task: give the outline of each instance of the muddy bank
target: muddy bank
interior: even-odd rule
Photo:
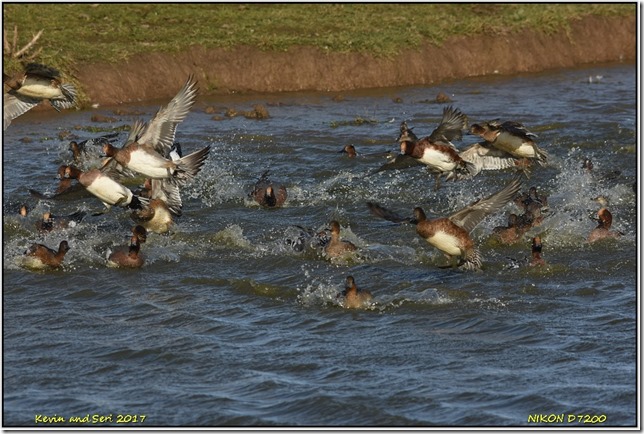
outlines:
[[[429,45],[410,50],[393,58],[385,59],[357,53],[329,53],[310,47],[298,47],[285,52],[266,52],[250,47],[238,47],[234,49],[206,49],[196,46],[177,54],[153,53],[138,56],[120,64],[105,63],[80,66],[75,74],[92,103],[107,105],[172,97],[189,74],[194,74],[198,80],[201,94],[213,94],[230,92],[271,92],[304,90],[341,91],[360,88],[431,84],[445,80],[498,73],[507,74],[571,67],[584,64],[619,61],[632,62],[636,60],[636,17],[599,17],[591,16],[573,23],[569,32],[560,31],[550,36],[527,29],[519,34],[491,35],[450,39],[441,47]]]

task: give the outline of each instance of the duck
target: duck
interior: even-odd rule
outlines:
[[[547,196],[539,193],[536,186],[531,186],[526,194],[519,194],[514,200],[515,204],[525,210],[532,204],[536,204],[538,206],[542,209],[548,209],[548,203]]]
[[[83,186],[75,180],[70,178],[65,178],[65,171],[68,165],[60,165],[57,171],[57,178],[59,182],[53,194],[49,195],[45,194],[33,189],[29,189],[29,193],[36,198],[43,200],[56,200],[78,198],[76,197],[86,195],[87,193]]]
[[[459,110],[447,105],[443,111],[443,116],[440,124],[430,135],[420,140],[407,125],[405,121],[401,123],[398,141],[400,145],[400,156],[381,167],[378,171],[385,170],[390,166],[397,168],[402,168],[401,160],[409,160],[409,157],[428,167],[429,171],[436,175],[435,190],[439,190],[441,177],[444,176],[446,180],[456,180],[476,175],[478,171],[475,165],[461,158],[456,148],[450,141],[462,138],[462,132],[467,122],[467,117]],[[409,166],[414,165],[407,162]]]
[[[119,136],[119,132],[114,132],[97,137],[88,139],[78,142],[75,140],[70,141],[68,147],[72,154],[73,164],[80,168],[85,169],[100,166],[100,155],[102,151],[103,144],[110,143]]]
[[[164,234],[170,231],[174,224],[173,212],[170,209],[164,200],[157,198],[149,199],[149,203],[141,209],[132,211],[131,216],[132,220],[143,227],[147,230],[159,234]]]
[[[79,210],[67,216],[56,216],[48,211],[43,214],[42,220],[36,223],[37,230],[43,232],[49,232],[55,229],[62,229],[70,227],[74,227],[83,220],[87,213],[85,211]]]
[[[544,216],[542,213],[542,207],[537,203],[533,202],[526,206],[524,213],[519,216],[519,225],[527,229],[540,226],[543,222]]]
[[[489,142],[480,142],[470,145],[458,154],[464,160],[473,164],[476,170],[475,175],[482,171],[512,169],[516,168],[524,171],[528,175],[525,167],[521,164],[519,160],[510,154],[494,147]]]
[[[328,228],[317,229],[313,228],[307,228],[297,225],[287,227],[284,242],[284,243],[296,252],[301,252],[308,247],[314,250],[323,250],[326,245],[330,242],[330,236],[328,233]]]
[[[471,231],[487,216],[500,209],[514,197],[521,187],[521,180],[517,177],[505,187],[497,192],[483,199],[478,200],[447,217],[438,218],[429,220],[421,207],[414,208],[414,217],[410,219],[401,217],[392,211],[372,202],[367,203],[368,208],[376,216],[399,223],[411,223],[416,225],[416,231],[418,235],[440,251],[448,258],[450,264],[439,268],[457,267],[469,270],[476,270],[482,267],[481,255],[475,247],[474,242],[470,235]]]
[[[115,168],[120,171],[124,168],[152,179],[172,179],[179,185],[183,185],[193,179],[201,169],[210,151],[210,146],[180,158],[173,158],[171,151],[175,142],[176,128],[185,118],[194,104],[197,91],[196,82],[191,74],[184,85],[170,102],[159,110],[147,125],[139,120],[135,121],[131,128],[129,136],[121,149],[109,144],[103,144],[103,152],[107,157],[103,163],[103,167]]]
[[[443,117],[438,127],[427,137],[419,139],[407,125],[405,120],[401,123],[398,141],[400,145],[400,155],[381,167],[376,172],[393,168],[400,169],[421,164],[427,166],[430,171],[436,174],[435,190],[439,189],[441,176],[445,176],[446,180],[455,180],[476,175],[479,171],[476,165],[462,158],[451,140],[462,138],[462,132],[467,122],[467,117],[459,110],[448,106],[443,109]]]
[[[536,187],[532,185],[527,193],[518,195],[514,199],[514,203],[524,211],[519,217],[519,226],[525,228],[526,230],[532,227],[536,227],[541,225],[544,219],[543,212],[549,210],[547,196],[539,193]]]
[[[593,243],[600,240],[608,238],[617,238],[624,235],[622,232],[610,230],[612,225],[612,215],[607,208],[601,208],[597,213],[597,217],[593,218],[599,222],[598,226],[591,231],[587,239],[588,243]]]
[[[513,244],[519,241],[527,229],[525,226],[520,225],[520,221],[518,216],[514,213],[510,213],[508,217],[508,221],[507,226],[503,226],[495,227],[493,230],[494,237],[503,244],[507,244],[508,245]]]
[[[546,165],[548,154],[537,146],[534,140],[537,136],[529,131],[523,124],[513,121],[507,121],[501,124],[497,120],[470,125],[470,133],[481,137],[493,146],[517,158],[522,159],[534,160],[540,165]]]
[[[588,157],[585,157],[582,163],[582,169],[587,173],[597,177],[602,180],[610,181],[614,181],[620,178],[622,174],[620,170],[602,170],[598,171],[594,169],[594,165],[592,160]]]
[[[62,82],[59,71],[52,67],[37,63],[28,63],[23,72],[13,78],[3,73],[3,84],[10,88],[8,92],[4,93],[3,116],[3,130],[6,130],[13,120],[26,112],[44,100],[48,100],[55,110],[68,109],[76,104],[77,93],[74,85]]]
[[[173,160],[162,156],[153,148],[148,145],[135,142],[121,148],[117,148],[109,143],[103,143],[103,151],[106,157],[111,158],[124,167],[128,169],[152,179],[172,179],[179,185],[183,185],[190,181],[198,174],[205,162],[210,150],[210,146],[207,146],[200,150],[190,154],[177,160]],[[105,164],[110,163],[108,159]]]
[[[84,172],[72,165],[65,167],[64,173],[66,178],[76,179],[86,190],[100,200],[108,211],[115,205],[122,207],[127,207],[133,209],[142,209],[143,205],[148,203],[148,199],[134,195],[131,190],[118,182],[110,175],[110,171],[95,168]]]
[[[358,155],[356,150],[354,146],[350,144],[348,144],[343,147],[343,149],[338,153],[342,153],[347,154],[348,158],[354,158]]]
[[[107,266],[114,268],[118,267],[129,268],[140,268],[144,263],[144,259],[140,252],[140,245],[146,241],[147,234],[145,228],[139,225],[132,228],[132,236],[129,245],[119,247],[109,254],[107,262]]]
[[[355,281],[353,276],[347,276],[344,290],[335,297],[338,298],[343,297],[342,304],[345,308],[363,308],[369,306],[373,298],[371,292],[367,290],[357,288]]]
[[[341,239],[340,234],[341,228],[339,222],[335,220],[330,222],[330,227],[331,237],[328,243],[324,247],[324,251],[326,256],[330,258],[334,258],[341,257],[349,253],[356,251],[357,247],[352,243]]]
[[[179,186],[170,179],[151,179],[149,178],[145,180],[141,195],[149,199],[149,203],[140,210],[135,210],[131,213],[131,217],[137,224],[141,225],[149,231],[160,234],[168,233],[174,225],[174,217],[180,217],[182,214],[182,202]],[[175,143],[167,155],[174,160],[181,159],[181,149],[179,144]]]
[[[52,269],[60,267],[66,254],[70,248],[67,240],[62,240],[59,245],[58,251],[53,250],[42,244],[33,243],[25,253],[22,264],[27,268],[39,270],[48,269]]]
[[[529,266],[533,267],[538,266],[546,266],[545,259],[541,258],[542,246],[541,238],[538,236],[532,238],[532,247],[531,249],[532,253],[532,257],[530,261]]]
[[[276,191],[268,176],[269,172],[268,170],[264,172],[256,183],[253,190],[249,195],[251,197],[259,204],[264,207],[270,208],[281,207],[287,199],[287,189],[283,186],[279,186]]]

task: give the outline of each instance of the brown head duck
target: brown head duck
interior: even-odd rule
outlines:
[[[281,207],[287,199],[287,191],[285,186],[281,185],[276,188],[268,178],[269,172],[267,169],[262,175],[256,183],[253,190],[250,195],[257,203],[264,207],[270,208]]]
[[[432,219],[427,218],[422,208],[418,207],[414,208],[414,218],[406,219],[374,203],[367,204],[373,214],[391,221],[415,223],[418,235],[443,253],[450,261],[451,266],[461,266],[467,269],[478,269],[482,266],[479,252],[475,247],[470,232],[487,216],[501,208],[514,197],[522,185],[519,179],[515,179],[508,186],[486,198],[481,199],[462,209],[448,217]]]
[[[455,139],[460,139],[467,122],[467,117],[459,110],[449,106],[443,109],[443,117],[438,127],[427,137],[417,140],[409,128],[405,130],[401,127],[401,134],[398,140],[400,144],[400,152],[404,155],[409,155],[428,167],[430,171],[436,174],[436,190],[440,184],[440,177],[445,176],[446,180],[456,180],[464,177],[477,175],[478,171],[475,165],[463,159],[451,141]]]
[[[331,258],[335,258],[340,257],[357,250],[357,247],[353,243],[341,239],[340,234],[341,229],[340,224],[334,220],[330,222],[330,226],[331,238],[324,248],[324,251],[327,257]]]
[[[34,244],[27,250],[23,259],[23,265],[28,268],[35,269],[49,269],[61,267],[65,255],[70,249],[67,241],[60,241],[58,251],[53,250],[42,244]]]
[[[368,307],[372,299],[372,295],[370,291],[357,288],[355,281],[353,276],[347,276],[345,285],[345,289],[335,298],[343,297],[342,303],[345,308],[361,308]]]
[[[531,247],[532,256],[531,260],[529,264],[531,266],[545,266],[546,264],[542,257],[541,259],[542,245],[541,239],[538,235],[532,239],[532,249]]]
[[[130,239],[130,245],[118,247],[108,256],[108,266],[112,267],[135,268],[140,268],[144,263],[144,259],[140,252],[140,245],[146,241],[147,234],[145,228],[137,224],[132,230],[132,236]]]
[[[609,238],[617,238],[623,235],[623,233],[616,231],[611,230],[612,222],[612,215],[609,210],[605,208],[601,208],[597,213],[596,221],[598,221],[598,226],[592,230],[588,237],[587,242],[592,243],[602,239]]]

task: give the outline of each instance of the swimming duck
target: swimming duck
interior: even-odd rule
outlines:
[[[72,84],[62,83],[59,71],[51,67],[36,63],[30,63],[25,66],[24,72],[13,78],[3,73],[3,84],[11,89],[4,94],[3,115],[3,130],[7,129],[12,120],[23,114],[44,100],[49,100],[52,107],[58,111],[74,107],[76,99],[76,89]]]
[[[343,153],[347,154],[348,158],[354,158],[358,155],[354,146],[349,144],[347,145],[343,146],[345,147],[338,153]]]
[[[497,120],[471,125],[470,132],[481,137],[493,146],[518,158],[523,158],[531,160],[535,160],[541,165],[545,165],[547,160],[548,154],[537,146],[533,139],[538,137],[526,129],[522,124],[512,121],[507,121],[501,124]]]
[[[503,244],[513,244],[520,240],[523,235],[526,231],[527,227],[520,225],[520,221],[517,214],[511,213],[508,217],[508,221],[507,226],[501,226],[493,228],[493,233],[496,238]]]
[[[605,208],[601,208],[597,213],[597,217],[595,218],[599,223],[597,227],[592,230],[588,237],[587,242],[592,243],[602,239],[609,238],[617,238],[625,234],[621,232],[617,231],[611,231],[610,229],[612,225],[612,215],[609,210]]]
[[[276,191],[273,186],[268,177],[269,172],[267,169],[261,176],[254,186],[254,190],[248,195],[263,207],[281,207],[287,199],[287,189],[283,186],[279,186]]]
[[[613,181],[619,178],[622,174],[620,170],[602,170],[598,171],[594,169],[594,165],[592,160],[588,157],[583,159],[582,168],[588,173],[598,177],[601,179],[609,181]]]
[[[355,281],[353,276],[347,276],[344,290],[335,297],[338,298],[343,297],[342,305],[346,308],[360,308],[367,307],[370,303],[372,299],[372,295],[370,291],[357,288]]]
[[[537,236],[532,239],[532,256],[531,260],[529,264],[531,266],[544,266],[546,265],[545,261],[541,257],[542,247],[542,243],[540,238],[541,237]]]
[[[532,186],[528,191],[528,193],[518,195],[514,200],[515,204],[525,210],[532,204],[534,204],[545,210],[548,206],[547,195],[539,194],[536,187]]]
[[[22,264],[27,268],[36,269],[58,268],[62,263],[65,255],[70,249],[67,241],[61,241],[59,245],[58,251],[53,250],[42,244],[38,244],[34,243],[25,253]]]
[[[108,267],[140,268],[144,263],[144,259],[140,252],[140,245],[146,241],[146,231],[141,225],[133,227],[132,231],[133,235],[130,239],[129,245],[118,247],[109,255],[107,263]]]
[[[357,250],[357,247],[352,243],[348,241],[341,240],[340,235],[340,224],[334,220],[330,222],[331,238],[324,248],[324,251],[327,257],[331,258],[335,258],[343,256],[346,254]]]
[[[415,224],[418,235],[443,253],[449,260],[452,267],[456,266],[468,269],[481,269],[481,261],[479,252],[475,248],[470,233],[485,217],[501,208],[514,197],[521,187],[520,179],[515,179],[504,188],[488,197],[477,201],[447,217],[428,220],[422,208],[418,207],[414,208],[414,215],[412,219],[400,217],[393,212],[369,201],[367,205],[373,214],[382,218],[399,223],[406,222]]]

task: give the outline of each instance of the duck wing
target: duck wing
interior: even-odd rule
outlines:
[[[521,186],[521,182],[520,178],[516,178],[509,184],[501,190],[493,194],[486,198],[477,201],[448,217],[452,222],[466,230],[469,233],[488,215],[500,209],[517,194]]]
[[[458,109],[454,109],[452,106],[444,107],[442,121],[437,128],[433,130],[429,137],[432,142],[441,142],[448,143],[455,139],[457,140],[462,138],[462,132],[467,123],[467,116]]]
[[[486,170],[500,170],[515,167],[517,161],[513,156],[506,152],[492,146],[487,142],[482,142],[478,143],[475,143],[458,154],[462,159],[472,163],[476,166],[477,171]]]
[[[179,188],[171,179],[151,179],[151,199],[160,199],[166,204],[171,213],[177,216],[181,216],[182,212],[182,201]]]
[[[419,160],[409,155],[402,154],[398,154],[392,159],[378,168],[374,171],[369,174],[371,175],[387,170],[398,170],[405,169],[411,167],[424,165]]]
[[[156,151],[162,155],[167,155],[174,142],[175,134],[178,124],[182,122],[189,112],[195,101],[197,91],[196,82],[191,74],[182,88],[167,106],[160,108],[154,117],[148,124],[146,129],[139,139],[139,143],[144,143],[153,146]]]
[[[13,90],[7,93],[4,93],[3,102],[3,130],[6,130],[11,123],[11,121],[25,113],[35,106],[40,103],[41,100],[23,96],[17,96]]]
[[[386,220],[391,221],[395,223],[408,223],[415,224],[416,222],[413,218],[403,217],[399,215],[393,211],[383,207],[375,203],[371,202],[367,202],[367,206],[371,212],[373,214],[377,216]]]
[[[531,132],[522,124],[518,122],[514,121],[507,121],[500,125],[500,128],[506,131],[511,134],[519,136],[523,136],[527,138],[535,138],[539,136]]]

